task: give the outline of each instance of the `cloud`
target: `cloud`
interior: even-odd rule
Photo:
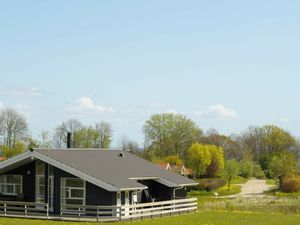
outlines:
[[[105,113],[110,112],[108,113],[115,112],[115,109],[109,106],[104,106],[98,105],[89,97],[82,97],[78,99],[73,103],[68,106],[67,106],[66,110],[72,113]]]
[[[168,109],[167,108],[166,113],[174,114],[178,114],[178,112],[174,109],[170,109],[172,108]]]
[[[38,89],[34,87],[29,87],[31,88],[25,87],[15,87],[13,88],[9,88],[6,92],[5,91],[6,95],[16,97],[26,97],[31,96],[35,97],[43,95],[42,94],[42,92]]]
[[[282,119],[281,117],[280,122],[285,123],[291,122],[290,121],[290,119],[285,117],[283,118]]]
[[[203,111],[199,111],[195,112],[196,115],[200,117],[207,117],[224,118],[236,118],[237,116],[237,114],[235,110],[227,108],[222,105],[218,104],[219,105],[211,105],[207,110]]]

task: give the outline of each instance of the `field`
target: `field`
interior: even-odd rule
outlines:
[[[88,225],[99,224],[112,225],[122,224],[126,225],[130,224],[137,225],[167,225],[171,224],[182,225],[254,225],[258,224],[261,225],[300,225],[300,215],[290,214],[278,214],[262,213],[240,212],[216,211],[203,211],[197,213],[186,215],[178,216],[174,216],[170,217],[139,221],[132,223],[97,223],[69,222],[71,223],[63,222],[32,220],[18,219],[0,218],[0,224],[3,225],[62,225],[66,224],[75,225]]]

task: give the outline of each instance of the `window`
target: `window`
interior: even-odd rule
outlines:
[[[61,178],[61,203],[64,205],[71,205],[69,204],[78,205],[84,205],[85,203],[85,183],[82,179],[76,178]]]
[[[22,193],[22,175],[1,175],[0,180],[0,190],[2,194],[7,195],[18,195]]]
[[[36,164],[36,202],[40,203],[44,203],[45,201],[45,163],[41,161],[37,161]]]

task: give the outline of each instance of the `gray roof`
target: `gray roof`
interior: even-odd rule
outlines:
[[[118,150],[111,150],[71,149],[34,149],[34,151],[38,152],[50,158],[60,162],[99,180],[119,189],[128,189],[145,188],[145,186],[137,182],[138,178],[156,178],[157,181],[171,187],[194,185],[198,184],[194,181],[178,174],[162,169],[156,165],[149,162],[130,153]],[[119,156],[122,153],[124,157]]]

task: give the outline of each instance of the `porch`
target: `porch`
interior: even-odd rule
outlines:
[[[147,218],[160,217],[164,216],[194,212],[197,210],[197,198],[191,198],[187,199],[179,199],[173,200],[129,205],[115,206],[96,206],[84,205],[86,206],[78,205],[61,205],[60,215],[49,213],[49,205],[46,203],[21,202],[9,201],[0,201],[0,216],[9,217],[17,217],[41,219],[57,220],[84,221],[97,222],[120,221],[137,220]]]

